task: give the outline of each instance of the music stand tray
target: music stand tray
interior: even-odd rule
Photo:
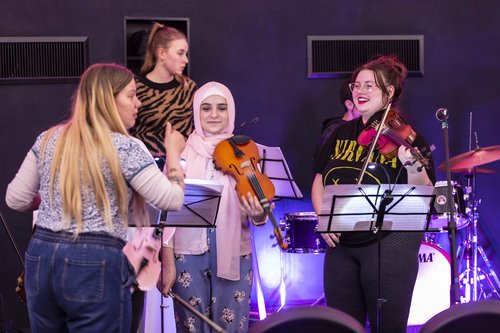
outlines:
[[[221,183],[209,180],[189,179],[185,179],[185,198],[184,203],[180,211],[163,211],[160,218],[160,222],[165,222],[167,226],[178,227],[215,227],[221,194],[223,187]]]
[[[374,185],[354,184],[352,185],[329,185],[325,187],[322,201],[321,210],[318,216],[318,227],[317,232],[321,233],[332,232],[382,231],[438,231],[430,228],[431,208],[434,204],[434,197],[433,193],[434,187],[430,186],[417,185],[397,184],[392,191],[393,200],[385,208],[380,206],[385,192],[389,188],[389,184]],[[380,230],[376,225],[379,214],[383,214],[383,220]]]

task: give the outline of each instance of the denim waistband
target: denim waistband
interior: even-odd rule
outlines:
[[[77,245],[82,244],[99,245],[117,248],[122,249],[126,242],[122,239],[118,238],[102,232],[97,233],[87,232],[79,233],[75,239],[74,234],[62,231],[52,231],[52,230],[40,227],[37,227],[33,235],[33,238],[49,242],[53,242],[71,244]]]

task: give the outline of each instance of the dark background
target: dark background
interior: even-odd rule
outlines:
[[[198,0],[144,1],[116,0],[84,1],[45,0],[40,2],[4,0],[0,3],[0,36],[89,36],[90,63],[101,62],[124,63],[124,17],[157,17],[190,18],[190,76],[200,85],[213,80],[226,84],[234,94],[237,111],[237,123],[259,116],[260,121],[245,132],[264,145],[281,147],[305,199],[296,201],[286,200],[277,204],[276,214],[280,217],[286,212],[312,211],[309,196],[312,173],[312,155],[322,119],[342,113],[337,93],[342,79],[307,79],[306,39],[308,35],[425,35],[425,76],[407,78],[403,97],[400,104],[414,128],[438,148],[434,153],[437,165],[444,161],[443,136],[440,123],[435,119],[435,110],[445,106],[450,112],[450,155],[454,156],[469,151],[469,116],[473,115],[472,130],[477,133],[480,147],[485,147],[499,144],[496,127],[500,117],[498,109],[500,103],[498,77],[500,73],[499,13],[500,5],[491,1],[369,0],[251,1],[229,0],[207,1]],[[0,149],[2,153],[0,179],[0,209],[22,254],[30,237],[31,214],[13,212],[4,204],[5,190],[37,135],[43,130],[67,117],[75,84],[16,84],[0,86]],[[476,193],[482,200],[479,212],[480,243],[495,267],[499,267],[500,225],[500,210],[497,199],[500,180],[499,174],[480,174],[476,180]],[[25,307],[18,301],[14,291],[17,276],[23,269],[2,225],[0,229],[1,318],[12,322],[15,327],[28,327]],[[264,248],[270,248],[266,233],[268,229],[262,229]],[[455,173],[452,178],[464,184],[464,176]],[[500,169],[498,160],[486,167]],[[438,171],[438,180],[445,180],[445,174]]]

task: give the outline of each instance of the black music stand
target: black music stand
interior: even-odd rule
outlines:
[[[318,219],[318,233],[332,232],[344,232],[371,231],[375,232],[379,230],[388,231],[425,231],[434,232],[440,230],[430,227],[431,208],[434,204],[433,186],[398,184],[392,191],[393,201],[384,208],[379,205],[383,200],[385,193],[389,188],[388,184],[376,185],[330,185],[325,187],[321,209]],[[377,222],[381,222],[382,226],[377,226]],[[381,216],[383,220],[379,221]]]
[[[388,184],[374,185],[356,184],[352,185],[330,185],[325,187],[322,201],[321,210],[318,216],[318,233],[340,232],[361,232],[371,231],[375,233],[381,231],[435,231],[430,227],[431,209],[434,205],[434,187],[428,186],[399,184],[391,189]],[[380,333],[381,323],[381,311],[384,300],[381,294],[381,265],[381,246],[379,237],[378,244],[378,288],[376,332]]]
[[[158,226],[160,226],[162,243],[164,243],[162,231],[164,227],[176,227],[215,228],[223,185],[221,183],[209,180],[189,179],[185,179],[184,203],[180,211],[156,211],[156,216],[152,215],[158,222]],[[148,292],[154,299],[157,293],[160,297],[160,306],[159,304],[161,332],[163,332],[165,327],[164,313],[163,309],[173,305],[165,305],[163,295],[155,288]],[[148,307],[149,313],[145,310],[143,324],[154,322],[153,318],[157,318],[157,312],[153,312]],[[150,302],[146,294],[146,305]]]
[[[185,179],[185,198],[183,206],[180,211],[162,211],[160,217],[160,223],[165,223],[167,227],[205,227],[214,228],[217,216],[223,186],[221,183],[209,180],[189,179]]]
[[[257,144],[258,149],[261,159],[259,163],[261,171],[266,174],[275,187],[275,201],[282,199],[302,199],[303,195],[294,180],[283,153],[280,147],[270,147],[259,144]],[[259,270],[258,255],[253,256],[253,258],[255,283],[257,290],[257,294],[262,293]],[[283,251],[279,251],[280,259],[280,291],[284,284]],[[285,300],[285,296],[281,293],[281,306],[278,311],[284,306]],[[255,248],[255,238],[252,236],[253,253],[256,253]],[[275,237],[273,234],[271,238]]]
[[[266,174],[275,187],[276,193],[274,198],[288,198],[299,199],[304,198],[302,194],[291,174],[290,170],[282,152],[280,147],[268,147],[257,143],[257,145],[261,159],[260,164],[261,172]]]

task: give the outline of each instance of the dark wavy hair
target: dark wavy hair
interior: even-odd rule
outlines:
[[[382,90],[384,96],[388,97],[389,93],[387,88],[388,84],[394,86],[394,94],[392,98],[392,103],[396,103],[402,94],[404,82],[408,72],[406,66],[398,60],[396,56],[392,55],[387,56],[383,55],[357,68],[351,78],[351,82],[354,82],[358,74],[363,70],[369,70],[373,71],[376,85]]]

